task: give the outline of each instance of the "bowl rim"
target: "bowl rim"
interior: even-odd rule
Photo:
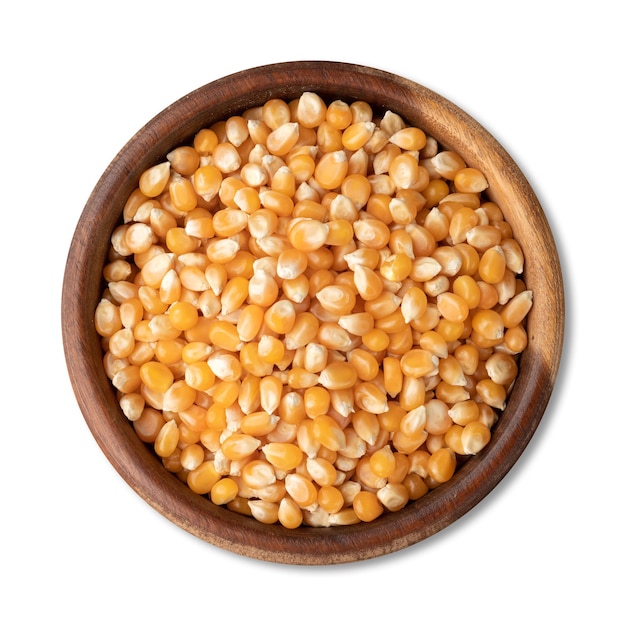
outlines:
[[[301,565],[344,563],[376,557],[416,544],[455,522],[487,496],[518,461],[541,421],[556,382],[563,345],[565,318],[565,298],[557,247],[544,212],[530,184],[505,149],[483,126],[452,102],[420,84],[384,70],[352,63],[313,60],[276,63],[243,70],[205,84],[176,101],[146,123],[115,156],[91,192],[78,222],[68,252],[62,288],[62,337],[69,377],[83,418],[104,454],[123,479],[139,495],[166,518],[202,540],[235,553],[262,560]],[[356,526],[324,528],[301,527],[292,531],[261,523],[218,506],[180,486],[180,481],[167,471],[135,434],[116,403],[114,391],[103,370],[102,355],[92,349],[98,341],[93,325],[93,312],[101,290],[96,272],[101,270],[108,248],[108,241],[95,239],[93,233],[104,230],[110,234],[121,216],[122,201],[136,185],[141,172],[191,137],[200,127],[275,97],[288,99],[305,91],[315,91],[327,99],[365,100],[377,108],[392,110],[434,135],[446,147],[459,151],[470,166],[480,161],[490,181],[505,197],[496,198],[514,230],[526,220],[535,234],[530,246],[537,257],[551,259],[548,264],[530,260],[532,282],[543,298],[538,307],[536,300],[528,318],[529,344],[520,361],[520,372],[502,417],[494,428],[490,444],[480,454],[469,459],[449,481],[402,510]],[[516,199],[516,207],[507,206],[506,197]],[[456,132],[446,130],[453,121]]]

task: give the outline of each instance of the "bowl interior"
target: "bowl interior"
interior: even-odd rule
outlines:
[[[78,224],[68,256],[62,296],[63,336],[68,370],[79,406],[89,427],[108,460],[135,491],[164,516],[201,539],[234,552],[269,561],[302,564],[323,564],[354,561],[390,553],[429,537],[465,514],[492,490],[516,462],[536,430],[550,398],[559,367],[564,327],[564,293],[558,255],[548,222],[533,190],[513,160],[488,132],[455,105],[421,85],[386,72],[352,64],[312,61],[285,63],[250,69],[213,82],[183,97],[150,121],[125,145],[101,177],[88,200]],[[304,527],[292,530],[269,526],[212,504],[207,498],[196,495],[163,467],[159,459],[137,437],[121,410],[103,368],[100,342],[93,325],[93,313],[103,289],[101,274],[113,229],[119,222],[124,204],[144,170],[163,159],[172,148],[188,142],[198,129],[276,97],[290,100],[305,91],[314,91],[326,99],[365,100],[378,110],[392,110],[439,140],[440,144],[461,154],[469,165],[482,170],[491,183],[487,195],[500,206],[526,256],[524,279],[534,294],[533,307],[527,319],[528,346],[521,357],[519,374],[503,415],[495,427],[489,446],[470,460],[448,482],[400,511],[356,526],[325,529]]]

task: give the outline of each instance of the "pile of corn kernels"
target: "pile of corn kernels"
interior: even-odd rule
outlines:
[[[145,171],[123,209],[123,221],[112,233],[109,257],[103,271],[106,287],[95,312],[95,327],[102,340],[105,370],[115,388],[121,409],[140,439],[153,447],[165,467],[197,494],[267,524],[329,526],[366,522],[400,509],[451,479],[464,459],[481,451],[488,443],[518,372],[518,357],[528,344],[524,321],[532,305],[532,294],[523,281],[524,255],[499,207],[483,195],[489,183],[481,172],[391,111],[376,116],[368,102],[327,101],[308,91],[292,102],[274,99],[198,131],[190,145],[175,147],[164,160]]]

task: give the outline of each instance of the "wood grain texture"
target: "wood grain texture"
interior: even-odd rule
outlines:
[[[415,544],[453,523],[488,495],[518,460],[534,433],[547,406],[557,375],[561,355],[565,320],[563,283],[556,245],[544,213],[528,181],[500,144],[478,123],[452,103],[419,84],[379,70],[351,64],[309,61],[278,64],[250,69],[213,82],[181,98],[145,125],[121,150],[96,185],[79,220],[68,256],[62,296],[62,331],[68,371],[80,410],[103,452],[128,485],[165,517],[199,538],[233,552],[268,561],[305,565],[340,563],[376,557]],[[208,499],[196,495],[162,467],[155,455],[138,439],[120,409],[103,367],[100,343],[93,326],[93,312],[102,292],[101,272],[108,249],[110,234],[120,219],[122,207],[144,169],[164,159],[168,150],[189,140],[198,129],[272,98],[292,99],[304,91],[314,91],[328,99],[365,100],[378,109],[391,109],[438,139],[441,144],[460,153],[469,165],[482,169],[490,183],[489,196],[500,205],[526,255],[525,281],[534,294],[534,305],[528,319],[529,344],[521,359],[520,373],[506,409],[487,448],[466,463],[449,482],[399,512],[384,516],[371,523],[332,529],[301,528],[289,531],[279,526],[267,526],[214,505]]]

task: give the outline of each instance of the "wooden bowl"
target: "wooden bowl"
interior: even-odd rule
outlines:
[[[261,560],[303,565],[340,563],[366,559],[397,551],[427,538],[457,520],[488,495],[518,460],[539,424],[550,397],[558,371],[564,333],[564,291],[558,255],[549,224],[533,190],[513,160],[486,130],[454,104],[419,84],[377,69],[344,63],[311,61],[283,63],[254,68],[214,81],[181,98],[145,125],[121,150],[99,180],[87,202],[77,226],[68,256],[62,296],[62,331],[68,370],[78,404],[92,433],[107,458],[132,489],[169,520],[203,540],[227,550]],[[534,294],[534,305],[527,319],[528,347],[521,356],[519,374],[506,408],[494,429],[488,446],[462,466],[451,480],[400,511],[384,515],[372,522],[342,527],[285,529],[278,525],[266,525],[213,504],[205,497],[197,495],[165,469],[150,448],[140,441],[120,409],[111,384],[104,372],[100,340],[94,329],[94,310],[104,288],[101,276],[112,231],[119,222],[124,202],[137,184],[142,171],[162,160],[173,147],[189,141],[198,129],[273,98],[293,99],[304,91],[315,91],[327,99],[364,100],[381,109],[390,109],[463,156],[467,164],[484,171],[490,183],[488,196],[499,204],[526,256],[524,279]]]

